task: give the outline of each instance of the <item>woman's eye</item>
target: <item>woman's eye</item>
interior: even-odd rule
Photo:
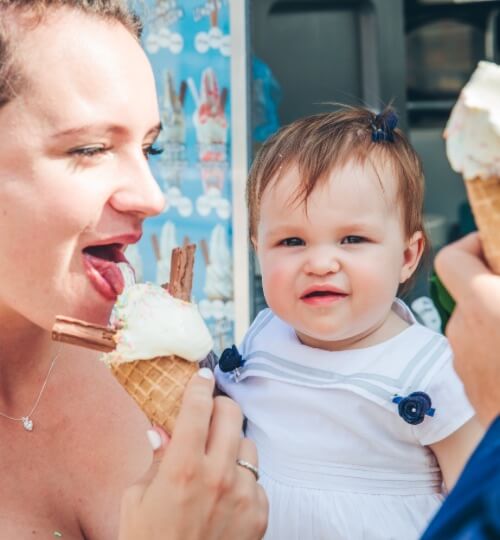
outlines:
[[[367,240],[363,237],[354,235],[351,235],[344,237],[341,242],[341,244],[357,244],[365,242]]]
[[[162,154],[164,150],[163,148],[152,145],[150,145],[145,147],[144,146],[143,150],[145,157],[148,158],[149,156],[158,155]]]
[[[87,147],[82,147],[73,149],[68,152],[72,155],[86,157],[92,157],[99,154],[103,153],[109,149],[103,146],[89,146]]]
[[[297,237],[290,237],[292,238],[287,238],[281,241],[280,245],[288,247],[292,247],[301,246],[305,245],[305,242],[301,239]]]

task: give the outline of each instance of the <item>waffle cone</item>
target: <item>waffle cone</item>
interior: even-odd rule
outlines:
[[[488,179],[475,178],[465,181],[468,196],[481,239],[484,253],[489,266],[495,274],[500,274],[500,177],[492,177]]]
[[[183,393],[186,385],[192,375],[200,368],[197,362],[189,362],[177,356],[169,356],[121,363],[111,362],[110,366],[112,373],[128,393],[136,402],[153,424],[161,426],[168,434],[172,433],[173,427],[180,408]]]

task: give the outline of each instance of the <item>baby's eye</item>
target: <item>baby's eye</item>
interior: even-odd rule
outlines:
[[[287,238],[281,241],[280,245],[288,247],[292,247],[301,246],[305,245],[305,242],[301,239],[297,237],[290,237],[292,238]]]
[[[147,145],[149,146],[143,147],[143,151],[146,158],[148,160],[149,156],[158,155],[162,154],[164,150],[163,148],[152,145]]]
[[[366,242],[366,238],[360,236],[354,235],[351,235],[344,237],[341,242],[341,244],[357,244],[361,243]]]
[[[102,145],[97,145],[93,146],[87,146],[83,147],[75,148],[69,151],[69,154],[72,155],[84,157],[92,157],[106,152],[109,148]]]

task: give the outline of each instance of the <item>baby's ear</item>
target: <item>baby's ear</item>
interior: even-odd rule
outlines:
[[[256,254],[257,254],[257,250],[258,246],[256,236],[254,235],[253,234],[250,238],[250,242],[255,253]]]
[[[417,267],[422,256],[425,245],[425,240],[422,231],[416,231],[407,241],[403,256],[404,256],[404,262],[400,274],[400,283],[406,282],[412,275]]]

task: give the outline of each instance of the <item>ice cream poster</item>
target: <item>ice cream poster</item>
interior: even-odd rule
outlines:
[[[149,0],[140,14],[145,24],[141,40],[153,67],[156,79],[162,126],[162,132],[157,145],[163,149],[162,155],[152,157],[150,162],[153,173],[168,201],[163,214],[146,221],[142,241],[127,250],[127,255],[136,272],[137,281],[167,282],[170,271],[170,252],[175,247],[190,242],[197,244],[193,291],[193,296],[214,337],[216,352],[233,343],[233,313],[232,228],[230,145],[230,53],[229,0]]]

